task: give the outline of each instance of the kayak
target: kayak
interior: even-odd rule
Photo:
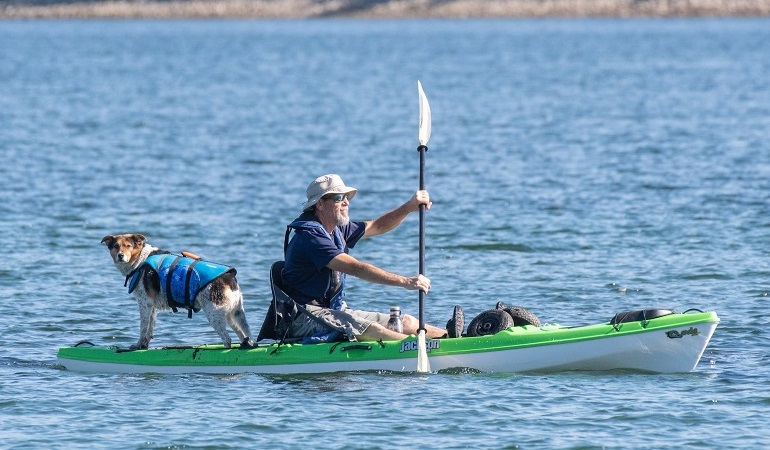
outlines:
[[[689,372],[695,369],[719,321],[716,312],[670,313],[649,319],[642,314],[626,314],[623,321],[616,320],[618,314],[608,323],[572,327],[555,324],[514,326],[490,335],[471,337],[432,339],[426,341],[428,360],[432,371],[463,369],[484,372],[537,372],[626,370],[657,373]],[[70,371],[104,373],[151,373],[174,374],[199,373],[222,374],[251,373],[280,374],[304,374],[361,371],[416,371],[418,355],[418,337],[413,335],[399,341],[318,343],[314,344],[266,343],[253,348],[241,349],[235,344],[227,350],[221,344],[163,347],[139,350],[94,345],[85,341],[73,346],[60,348],[57,357],[60,365]]]

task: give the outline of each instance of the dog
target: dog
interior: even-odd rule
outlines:
[[[134,349],[147,349],[152,338],[158,310],[176,310],[178,306],[189,310],[188,318],[195,311],[203,310],[209,322],[220,337],[226,349],[231,347],[231,339],[227,329],[228,323],[241,340],[241,348],[251,348],[255,347],[247,321],[243,304],[243,296],[235,276],[235,269],[203,262],[203,266],[218,266],[224,268],[209,281],[196,279],[201,284],[192,290],[201,289],[194,295],[187,288],[182,289],[188,301],[184,303],[172,301],[169,293],[174,292],[170,281],[179,261],[196,261],[188,266],[191,270],[199,261],[196,256],[183,252],[184,257],[170,254],[147,243],[145,236],[138,234],[106,235],[101,242],[107,246],[115,266],[122,275],[126,277],[126,284],[130,283],[129,292],[138,300],[140,317],[140,334],[138,342],[129,348]],[[161,267],[153,267],[152,262],[165,265]],[[188,287],[191,279],[189,272],[186,277]],[[164,280],[169,284],[161,285]],[[157,263],[159,259],[166,262]]]

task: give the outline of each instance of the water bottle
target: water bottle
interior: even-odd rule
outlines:
[[[388,322],[388,329],[395,331],[399,333],[403,333],[403,327],[401,315],[400,307],[396,306],[392,306],[390,309],[390,318]]]

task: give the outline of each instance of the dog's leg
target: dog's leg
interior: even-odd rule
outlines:
[[[210,324],[220,337],[223,343],[224,347],[229,349],[231,346],[231,339],[227,330],[227,326],[226,311],[222,308],[216,306],[210,302],[205,302],[203,305],[203,310]]]
[[[155,322],[156,312],[154,307],[147,301],[143,301],[139,300],[140,326],[140,334],[138,342],[130,347],[132,349],[148,349],[150,340],[151,340]]]
[[[234,291],[231,295],[233,298],[231,310],[228,312],[227,317],[228,322],[233,330],[238,336],[241,342],[241,348],[253,348],[256,346],[254,342],[251,338],[251,333],[250,328],[247,322],[243,301],[243,297],[241,291]]]
[[[153,305],[150,316],[150,320],[149,325],[147,330],[146,341],[148,347],[150,342],[154,337],[154,329],[156,325],[156,321],[157,317],[158,309]]]

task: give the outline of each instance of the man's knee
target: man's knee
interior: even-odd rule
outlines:
[[[409,330],[416,331],[419,325],[419,320],[416,318],[410,315],[404,315],[402,318],[402,322],[404,330],[405,331]]]

